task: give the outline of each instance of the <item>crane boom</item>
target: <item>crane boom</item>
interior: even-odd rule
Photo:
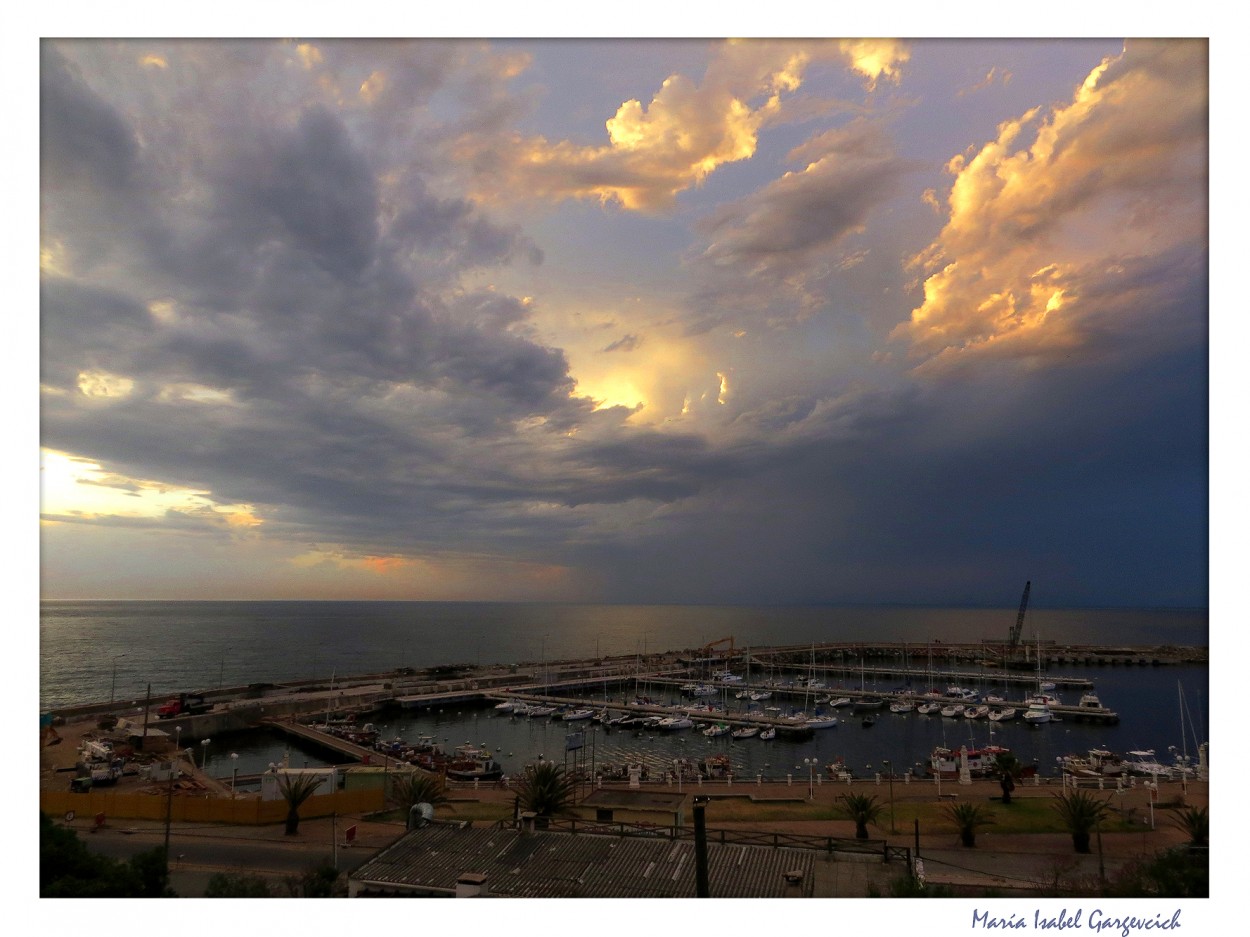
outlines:
[[[1013,651],[1018,646],[1021,634],[1028,602],[1031,585],[1031,581],[1026,581],[1021,600],[1016,621],[1010,636],[1010,649]]]

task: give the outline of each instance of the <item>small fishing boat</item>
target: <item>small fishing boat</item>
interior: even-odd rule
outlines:
[[[958,718],[962,716],[966,707],[962,704],[951,704],[941,708],[941,716],[949,718]]]
[[[853,779],[853,774],[845,764],[842,758],[837,758],[825,768],[827,776],[832,780],[839,781],[849,781]]]
[[[914,703],[909,700],[903,700],[891,703],[889,708],[891,713],[900,714],[905,714],[915,711],[916,707]]]
[[[870,714],[864,716],[861,723],[864,728],[872,728],[875,724],[875,716]]]
[[[839,697],[835,698],[831,698],[828,705],[829,705],[833,708],[839,708],[848,706],[852,706],[853,700],[849,697]]]
[[[777,733],[775,728],[771,726],[760,731],[759,738],[762,740],[767,741],[775,739]]]
[[[1017,709],[1010,707],[1001,707],[991,711],[988,716],[989,721],[999,722],[1009,721],[1017,716]]]
[[[503,769],[492,757],[490,752],[467,744],[457,747],[445,765],[445,773],[449,779],[466,781],[497,780],[503,777]]]
[[[562,721],[579,721],[594,718],[595,712],[590,709],[574,709],[562,715]]]
[[[933,700],[929,700],[918,705],[916,712],[922,715],[940,714],[942,707],[941,703]]]
[[[725,723],[718,723],[709,726],[703,730],[703,735],[710,738],[715,738],[731,733],[731,727]]]
[[[765,690],[763,691],[756,691],[751,693],[749,698],[753,701],[762,701],[772,698],[772,692]]]
[[[979,719],[988,717],[990,711],[988,706],[982,705],[976,705],[965,708],[963,714],[966,719]]]
[[[556,706],[538,705],[536,706],[529,706],[526,715],[532,718],[538,718],[552,716],[556,711]]]
[[[760,728],[757,726],[748,726],[735,729],[731,732],[731,738],[736,740],[754,737],[760,733]]]

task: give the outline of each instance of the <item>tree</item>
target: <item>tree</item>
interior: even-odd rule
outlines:
[[[1090,853],[1090,835],[1110,811],[1108,803],[1079,790],[1054,795],[1056,799],[1055,808],[1072,836],[1075,852],[1086,854]]]
[[[1197,808],[1190,807],[1178,813],[1173,822],[1174,826],[1190,836],[1190,847],[1204,847],[1208,846],[1209,826],[1208,807]]]
[[[993,815],[983,805],[966,803],[947,804],[946,811],[948,818],[956,825],[963,847],[974,847],[977,829],[994,823]]]
[[[442,776],[416,770],[406,773],[397,773],[392,776],[391,798],[401,807],[408,809],[420,803],[427,803],[433,806],[448,803],[450,799]]]
[[[1011,795],[1015,788],[1015,780],[1021,776],[1023,765],[1015,755],[1009,752],[999,752],[995,755],[991,771],[998,776],[1002,795],[1002,803],[1008,806],[1011,802]]]
[[[339,873],[332,865],[324,864],[307,869],[299,878],[289,877],[285,879],[286,889],[291,897],[315,898],[342,896],[346,892],[339,886]]]
[[[316,791],[322,781],[321,777],[314,775],[297,775],[284,774],[279,776],[278,787],[288,806],[288,812],[285,823],[285,835],[296,835],[300,820],[299,809]]]
[[[567,813],[576,799],[577,781],[565,771],[562,765],[547,760],[527,767],[517,789],[518,799],[523,810],[531,811],[544,818],[561,813]]]
[[[839,797],[844,803],[843,809],[846,814],[856,825],[856,839],[868,839],[867,824],[876,825],[877,819],[885,808],[884,804],[877,804],[875,795],[871,796],[858,794],[846,794]]]
[[[210,878],[205,893],[206,898],[265,898],[274,896],[267,882],[258,876],[238,875],[226,873],[217,873]]]
[[[40,897],[176,897],[175,893],[168,888],[163,849],[159,847],[139,853],[125,863],[91,852],[74,831],[58,825],[41,812],[40,820]]]

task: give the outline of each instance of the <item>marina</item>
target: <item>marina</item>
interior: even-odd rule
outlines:
[[[812,667],[813,648],[804,667],[790,650],[761,649],[739,657],[720,657],[715,669],[674,652],[642,658],[553,660],[534,667],[448,668],[336,677],[331,683],[301,682],[207,691],[208,712],[162,721],[161,725],[206,742],[199,754],[204,770],[220,779],[243,777],[241,791],[275,763],[301,767],[360,764],[395,765],[421,739],[431,769],[466,747],[488,754],[504,778],[541,759],[566,761],[589,777],[623,777],[631,764],[644,768],[649,783],[668,784],[709,777],[706,758],[716,757],[718,775],[746,782],[793,782],[807,774],[827,781],[896,776],[911,784],[931,779],[933,752],[1003,748],[1041,777],[1058,777],[1070,759],[1089,750],[1158,751],[1164,760],[1197,763],[1199,736],[1181,737],[1179,721],[1169,732],[1147,731],[1145,714],[1120,709],[1121,692],[1133,693],[1148,673],[1158,682],[1206,683],[1200,650],[1174,654],[1170,664],[1067,668],[1048,674],[1060,702],[1048,707],[1052,721],[1040,725],[1004,716],[1013,709],[1027,713],[1031,688],[1006,671],[951,669],[877,671],[878,675],[911,682],[885,689],[873,682],[869,668]],[[328,730],[343,725],[369,729],[368,740],[354,739]],[[470,773],[451,779],[470,783],[486,776]],[[702,682],[719,670],[719,683]],[[953,712],[925,714],[933,706]]]

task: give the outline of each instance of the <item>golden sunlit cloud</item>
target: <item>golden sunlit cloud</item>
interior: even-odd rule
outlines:
[[[139,63],[141,67],[165,69],[168,67],[168,62],[164,57],[154,54],[148,54],[140,58]]]
[[[132,391],[135,384],[134,379],[101,371],[83,371],[77,377],[77,387],[84,396],[91,398],[120,398],[128,396]]]
[[[187,488],[147,479],[136,479],[108,471],[97,462],[55,450],[41,449],[41,512],[52,519],[98,520],[110,518],[159,520],[171,516],[190,518],[215,526],[241,531],[256,528],[263,524],[253,505],[243,504],[224,505],[211,501],[207,491]]]
[[[914,355],[929,359],[927,367],[980,354],[1011,356],[1068,354],[1082,344],[1082,323],[1098,313],[1078,284],[1086,270],[1113,271],[1124,258],[1147,258],[1205,237],[1206,151],[1202,129],[1207,120],[1206,45],[1200,41],[1128,43],[1123,54],[1094,68],[1068,104],[1045,114],[1039,108],[1000,125],[997,137],[976,151],[954,157],[947,166],[954,179],[947,202],[949,217],[940,237],[912,262],[926,272],[923,302],[892,336],[909,341]],[[1151,304],[1120,305],[1119,316]]]
[[[883,79],[897,84],[901,76],[901,66],[910,60],[910,50],[904,42],[898,40],[880,39],[862,39],[858,40],[840,40],[839,44],[851,61],[851,67],[866,78],[869,89],[875,88],[877,82]]]
[[[163,403],[186,402],[204,404],[218,404],[235,405],[236,402],[231,391],[219,389],[192,383],[175,383],[162,386],[157,395],[157,401]]]
[[[781,117],[784,96],[800,89],[806,67],[818,59],[841,61],[867,78],[870,86],[880,79],[898,81],[900,66],[910,57],[905,44],[891,40],[781,42],[768,40],[741,40],[725,43],[707,69],[702,85],[678,73],[667,77],[648,103],[635,99],[624,101],[605,123],[608,146],[585,146],[542,138],[511,136],[501,148],[495,139],[480,139],[468,134],[458,142],[458,156],[465,165],[473,165],[481,154],[492,169],[477,180],[482,200],[591,198],[639,212],[669,209],[678,194],[700,184],[719,167],[753,157],[762,126]]]

